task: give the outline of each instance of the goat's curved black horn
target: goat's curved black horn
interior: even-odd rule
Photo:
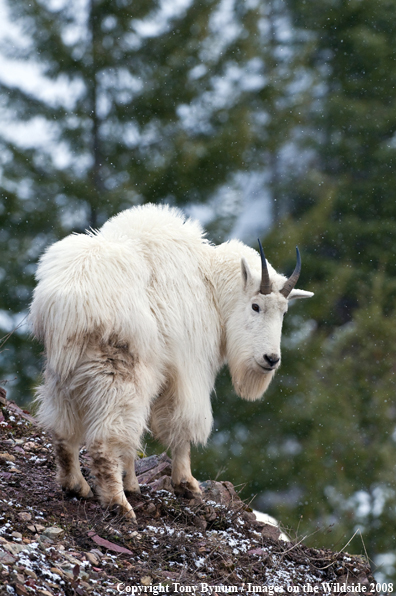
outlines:
[[[270,294],[272,290],[271,283],[269,276],[266,260],[262,246],[262,245],[259,239],[258,240],[261,258],[262,268],[262,274],[260,286],[260,293],[264,295]]]
[[[294,270],[292,274],[285,283],[283,287],[280,292],[283,296],[287,298],[297,283],[301,270],[301,259],[299,250],[296,245],[297,262]]]

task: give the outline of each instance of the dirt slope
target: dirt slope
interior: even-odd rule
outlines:
[[[170,480],[171,462],[165,454],[140,460],[136,466],[143,494],[130,497],[137,515],[138,525],[133,527],[109,512],[104,512],[97,502],[65,498],[55,481],[55,466],[50,438],[37,427],[33,418],[5,399],[5,390],[0,390],[0,519],[0,595],[87,595],[183,593],[207,594],[225,592],[243,595],[251,593],[306,593],[327,594],[349,591],[370,593],[370,585],[374,580],[369,566],[363,558],[324,550],[310,549],[301,544],[278,540],[279,529],[259,522],[249,508],[240,500],[230,482],[203,482],[203,502],[175,498]],[[81,459],[84,473],[88,476],[88,455],[82,450]]]

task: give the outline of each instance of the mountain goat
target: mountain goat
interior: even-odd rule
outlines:
[[[100,230],[70,235],[49,247],[40,260],[30,316],[34,334],[44,343],[46,355],[44,382],[37,392],[39,421],[53,436],[59,481],[63,489],[82,497],[92,496],[90,487],[82,475],[79,464],[79,448],[84,441],[89,451],[98,495],[103,506],[117,505],[128,518],[136,517],[123,491],[139,492],[134,463],[143,432],[149,426],[156,437],[171,449],[173,460],[172,480],[176,490],[200,493],[199,484],[191,474],[190,443],[205,443],[211,430],[212,420],[210,397],[218,370],[227,361],[236,392],[245,399],[256,400],[264,393],[280,364],[280,344],[282,321],[290,299],[311,297],[313,293],[295,289],[301,266],[297,248],[297,267],[289,279],[277,273],[266,260],[260,243],[261,259],[255,250],[235,240],[216,246],[206,241],[199,223],[185,218],[178,210],[163,206],[145,205],[127,210],[110,219]]]

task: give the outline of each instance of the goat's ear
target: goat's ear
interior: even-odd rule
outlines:
[[[253,286],[253,278],[246,260],[242,256],[241,263],[241,268],[243,285],[243,289],[246,291],[249,287]]]
[[[315,295],[314,294],[313,292],[296,289],[293,289],[290,293],[288,297],[288,300],[299,299],[309,298]]]

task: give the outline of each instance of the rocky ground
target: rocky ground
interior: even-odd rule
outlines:
[[[31,416],[6,400],[4,390],[0,390],[0,487],[0,596],[12,594],[53,596],[182,593],[208,594],[227,592],[242,595],[252,593],[300,593],[325,594],[345,592],[371,593],[371,583],[375,581],[368,563],[364,558],[342,553],[307,548],[298,541],[290,542],[279,540],[279,530],[273,526],[258,522],[249,507],[241,501],[230,482],[203,482],[203,498],[201,502],[175,497],[170,479],[171,463],[166,454],[140,459],[136,466],[142,493],[130,499],[137,515],[138,525],[132,526],[110,512],[103,511],[97,502],[66,498],[55,482],[55,466],[50,437],[40,430]],[[82,449],[81,456],[83,471],[89,481],[88,456]]]

